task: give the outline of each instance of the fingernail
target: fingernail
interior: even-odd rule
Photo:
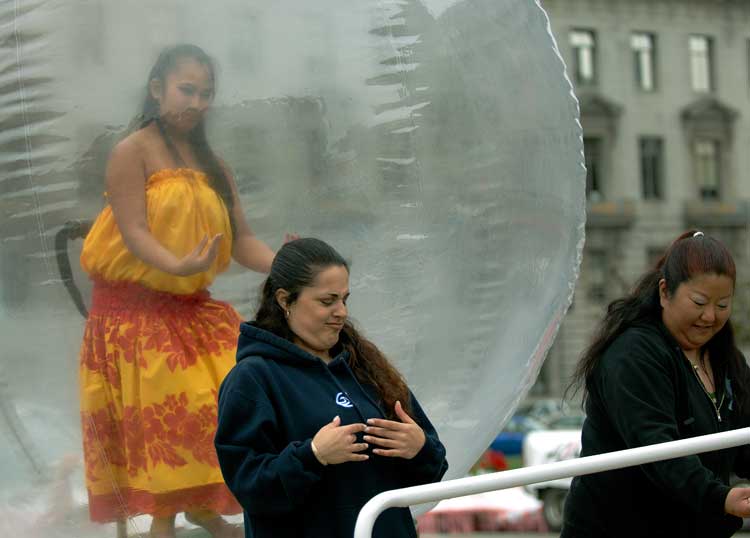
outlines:
[[[375,421],[372,419],[368,419],[367,422],[369,424],[371,424]]]

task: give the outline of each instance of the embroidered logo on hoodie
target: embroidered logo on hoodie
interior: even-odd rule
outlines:
[[[344,393],[340,392],[338,392],[335,399],[337,405],[347,408],[351,408],[354,406],[353,405],[349,399]]]

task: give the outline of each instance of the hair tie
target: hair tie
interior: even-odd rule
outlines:
[[[694,238],[697,237],[703,237],[704,235],[705,234],[701,231],[696,231],[693,235],[692,237]]]

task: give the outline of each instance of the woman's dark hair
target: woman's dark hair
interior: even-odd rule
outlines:
[[[583,389],[584,400],[587,395],[587,383],[603,354],[614,340],[628,328],[642,322],[661,323],[661,307],[659,291],[659,281],[665,279],[668,296],[672,296],[680,285],[694,277],[705,274],[714,274],[730,277],[734,286],[736,279],[736,269],[732,256],[724,245],[715,239],[695,230],[691,230],[682,234],[674,241],[655,265],[640,278],[631,292],[624,297],[616,299],[609,304],[604,318],[597,329],[592,342],[583,352],[566,393]],[[747,389],[743,386],[740,373],[743,357],[736,346],[731,321],[727,320],[723,327],[706,345],[713,370],[717,379],[722,379],[727,375],[733,382],[733,390],[740,409],[746,412]]]
[[[289,293],[287,300],[289,304],[295,303],[303,289],[312,285],[320,272],[330,267],[343,267],[349,272],[349,266],[345,259],[333,248],[323,241],[313,238],[301,238],[284,244],[275,255],[269,275],[262,286],[260,304],[255,316],[255,323],[258,327],[293,342],[295,336],[289,326],[283,309],[276,299],[276,293],[280,288]],[[408,388],[402,376],[373,343],[360,334],[347,318],[341,332],[337,346],[349,353],[349,365],[358,380],[374,387],[381,398],[385,411],[390,418],[395,418],[394,406],[396,401],[400,401],[405,411],[410,412],[410,400]]]
[[[150,86],[152,80],[159,80],[165,89],[167,75],[177,67],[179,61],[185,59],[193,59],[208,69],[215,92],[216,87],[214,62],[200,47],[190,44],[181,44],[163,49],[149,74],[146,86],[146,92],[139,123],[139,130],[155,122],[172,157],[179,166],[186,166],[163,125],[158,101],[151,95]],[[210,146],[206,135],[205,122],[203,118],[187,136],[199,164],[208,177],[210,186],[218,193],[227,209],[233,231],[235,231],[235,225],[232,213],[234,202],[232,191],[229,180],[224,169]]]

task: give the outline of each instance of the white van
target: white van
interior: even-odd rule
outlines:
[[[581,429],[555,429],[529,432],[524,438],[522,450],[523,467],[539,465],[572,459],[579,457],[581,448]],[[564,478],[524,486],[527,491],[543,501],[543,515],[550,530],[559,532],[563,521],[563,509],[566,496],[573,478]]]

